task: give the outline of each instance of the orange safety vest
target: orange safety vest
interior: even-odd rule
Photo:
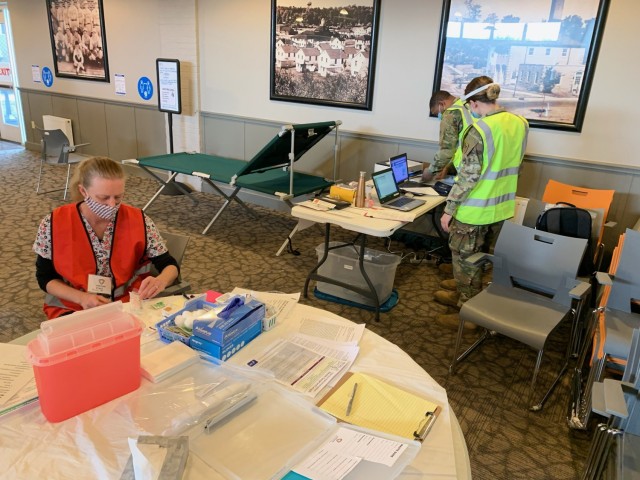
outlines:
[[[79,210],[80,203],[66,205],[53,210],[51,217],[52,261],[55,269],[62,277],[64,282],[77,290],[87,291],[88,274],[97,274],[97,263],[90,239]],[[116,217],[109,262],[112,274],[112,290],[111,299],[128,301],[130,291],[139,287],[143,278],[149,275],[150,263],[146,255],[146,228],[142,210],[122,204],[119,209]],[[65,313],[82,310],[81,305],[47,294],[43,310],[49,319],[56,318]]]

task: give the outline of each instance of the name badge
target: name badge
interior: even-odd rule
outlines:
[[[88,286],[87,291],[91,293],[101,294],[111,296],[112,286],[112,281],[111,277],[99,276],[100,275],[88,274]]]

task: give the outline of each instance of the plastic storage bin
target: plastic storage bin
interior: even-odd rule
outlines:
[[[342,248],[330,250],[327,260],[318,270],[318,274],[327,277],[364,289],[369,289],[359,267],[359,247],[347,245]],[[366,248],[364,258],[364,268],[376,291],[380,305],[388,300],[392,292],[396,270],[401,258],[397,255]],[[324,282],[317,282],[318,291],[357,303],[371,306],[375,305],[373,300],[351,290]],[[321,259],[324,253],[324,243],[316,246],[317,258]],[[329,242],[330,247],[340,245],[340,242]]]
[[[27,345],[28,360],[32,363],[41,409],[46,419],[52,422],[60,422],[119,397],[138,388],[141,382],[140,363],[140,335],[143,327],[136,317],[123,311],[121,301],[43,323],[42,333]],[[78,322],[78,318],[87,320],[86,323]]]

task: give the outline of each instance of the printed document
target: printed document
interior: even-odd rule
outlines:
[[[279,382],[307,395],[316,396],[328,382],[344,369],[348,362],[320,354],[302,346],[280,339],[261,355],[247,362],[247,366],[261,368],[271,371]]]
[[[14,408],[24,405],[35,400],[38,397],[32,365],[25,359],[26,346],[3,343],[0,343],[0,414],[6,413]]]
[[[303,317],[299,331],[303,334],[337,342],[353,344],[357,345],[362,337],[365,328],[365,324],[354,324],[351,322],[348,323],[324,317]]]

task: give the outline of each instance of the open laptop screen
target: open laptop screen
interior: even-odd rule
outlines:
[[[404,153],[390,158],[390,166],[393,172],[394,177],[397,184],[399,184],[408,180],[409,176],[407,155],[408,154]]]
[[[372,173],[372,178],[380,203],[384,203],[387,201],[399,196],[399,192],[392,169],[387,169],[380,171]]]

